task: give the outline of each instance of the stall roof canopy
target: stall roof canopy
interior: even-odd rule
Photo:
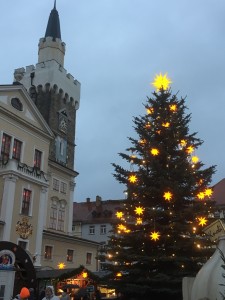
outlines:
[[[78,267],[80,268],[73,269],[75,268],[61,269],[46,269],[38,270],[36,271],[36,275],[37,279],[53,279],[53,278],[61,280],[67,279],[78,275],[82,273],[84,271],[88,273],[88,277],[94,280],[98,280],[100,277],[104,277],[105,276],[105,272],[92,272],[88,270],[82,266]],[[100,273],[104,273],[104,275],[102,274]]]
[[[72,269],[58,269],[42,270],[37,270],[36,275],[36,277],[40,279],[42,278],[44,279],[57,278],[63,275],[67,276],[67,272],[69,276],[73,270],[74,272],[74,269],[70,268]]]

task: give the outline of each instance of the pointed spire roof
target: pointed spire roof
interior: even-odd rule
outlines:
[[[46,30],[45,37],[52,37],[54,39],[58,38],[61,39],[60,22],[58,12],[56,9],[56,0],[54,2],[54,7],[51,11],[48,22]]]

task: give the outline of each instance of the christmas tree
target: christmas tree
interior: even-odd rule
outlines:
[[[124,203],[124,208],[118,211],[116,215],[118,220],[108,245],[107,258],[110,262],[107,267],[112,271],[113,283],[126,293],[149,296],[172,295],[174,300],[176,291],[180,298],[182,276],[195,276],[197,271],[212,253],[211,244],[202,231],[205,225],[208,225],[210,213],[213,208],[213,203],[210,199],[212,192],[210,185],[215,166],[206,168],[196,154],[198,148],[202,145],[203,141],[197,137],[197,133],[189,133],[189,126],[192,114],[186,114],[185,99],[172,93],[170,86],[171,80],[165,75],[156,75],[153,85],[156,89],[144,104],[145,114],[133,119],[136,138],[128,138],[131,144],[130,148],[126,149],[126,153],[119,153],[120,157],[126,161],[127,169],[117,164],[112,164],[115,170],[114,176],[118,181],[126,186],[127,197]]]

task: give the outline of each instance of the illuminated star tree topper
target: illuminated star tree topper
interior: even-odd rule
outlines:
[[[156,89],[156,91],[160,91],[158,90],[163,89],[165,90],[169,89],[171,83],[172,83],[171,79],[167,77],[167,73],[163,75],[160,72],[160,74],[155,76],[154,81],[153,80],[152,84]]]

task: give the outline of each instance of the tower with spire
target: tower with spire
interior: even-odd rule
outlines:
[[[61,39],[61,35],[59,15],[57,10],[55,1],[49,17],[47,26],[44,38],[40,38],[38,48],[38,62],[36,66],[32,65],[22,68],[16,69],[14,73],[14,82],[18,82],[24,85],[41,113],[48,124],[55,134],[56,138],[51,144],[50,157],[52,160],[72,170],[74,167],[75,137],[76,111],[78,110],[80,101],[80,84],[64,67],[65,44]]]
[[[19,68],[14,71],[14,83],[20,83],[25,87],[33,101],[54,134],[54,139],[50,142],[49,160],[49,168],[50,180],[49,199],[47,217],[45,227],[52,229],[57,230],[57,225],[49,225],[50,220],[52,215],[61,213],[63,218],[67,220],[63,230],[67,233],[72,232],[72,216],[74,196],[75,178],[78,174],[74,169],[75,149],[75,141],[76,113],[79,107],[80,99],[80,84],[64,67],[65,45],[61,38],[60,21],[58,12],[56,8],[56,1],[54,1],[54,6],[50,13],[44,37],[39,39],[38,50],[38,63],[35,65],[30,65],[25,68]]]

